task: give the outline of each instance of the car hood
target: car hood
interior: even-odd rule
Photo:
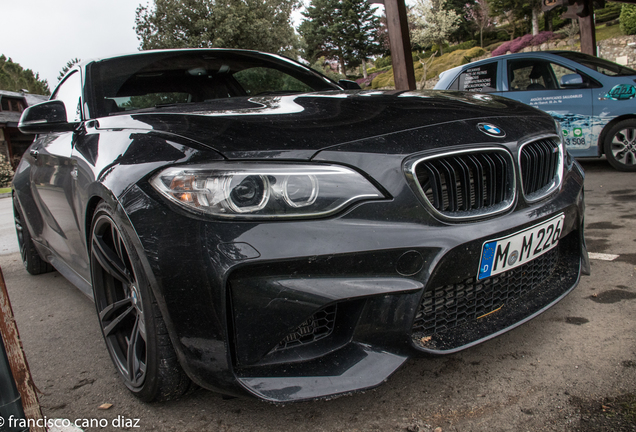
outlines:
[[[146,130],[175,135],[194,141],[213,149],[230,159],[310,159],[319,152],[333,147],[368,141],[372,138],[427,130],[429,135],[434,126],[436,136],[445,135],[444,142],[468,139],[467,135],[475,134],[475,139],[488,140],[472,126],[469,133],[459,123],[498,120],[497,125],[507,127],[509,140],[514,140],[520,118],[535,125],[542,124],[554,128],[550,117],[538,110],[511,100],[490,95],[444,91],[369,91],[341,92],[335,91],[310,94],[219,99],[205,103],[177,105],[114,115],[98,119],[99,129],[115,129]],[[409,147],[399,152],[413,152],[426,149],[426,145],[419,140]],[[373,151],[392,153],[397,151],[391,148],[378,148]]]

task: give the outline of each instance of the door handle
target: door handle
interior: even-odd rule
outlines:
[[[32,149],[33,150],[29,150],[31,151],[29,152],[31,156],[35,159],[37,159],[39,154],[40,153],[36,150]]]

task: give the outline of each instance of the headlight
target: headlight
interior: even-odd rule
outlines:
[[[237,163],[225,162],[216,164],[194,165],[168,168],[155,175],[150,181],[152,186],[171,201],[191,211],[225,218],[250,219],[304,218],[328,216],[335,213],[352,203],[363,200],[385,198],[383,194],[360,174],[349,168],[331,165],[312,164],[262,163]]]

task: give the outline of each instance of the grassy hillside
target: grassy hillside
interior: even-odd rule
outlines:
[[[451,68],[468,63],[486,54],[485,50],[478,47],[465,50],[457,50],[435,58],[426,71],[426,79],[430,79],[438,75],[442,72]],[[387,72],[377,76],[372,82],[371,88],[375,89],[385,87],[395,87],[393,69],[389,68]],[[417,82],[421,82],[424,72],[423,64],[418,60],[414,61],[415,77]]]

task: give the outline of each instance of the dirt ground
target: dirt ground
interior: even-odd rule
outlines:
[[[592,260],[592,276],[582,278],[578,288],[556,306],[529,323],[489,342],[450,356],[411,359],[383,385],[373,390],[327,401],[308,402],[277,406],[251,399],[225,399],[215,393],[199,390],[177,401],[158,404],[144,404],[132,397],[120,381],[104,346],[92,302],[56,272],[35,277],[26,274],[17,254],[0,255],[0,263],[8,288],[17,322],[34,379],[41,392],[40,399],[46,418],[107,420],[108,427],[85,430],[202,431],[491,431],[636,431],[636,309],[636,174],[613,171],[605,161],[583,162],[587,173],[585,190],[587,203],[586,232],[590,252],[620,255],[614,261]],[[113,404],[107,411],[97,408],[104,403]]]

